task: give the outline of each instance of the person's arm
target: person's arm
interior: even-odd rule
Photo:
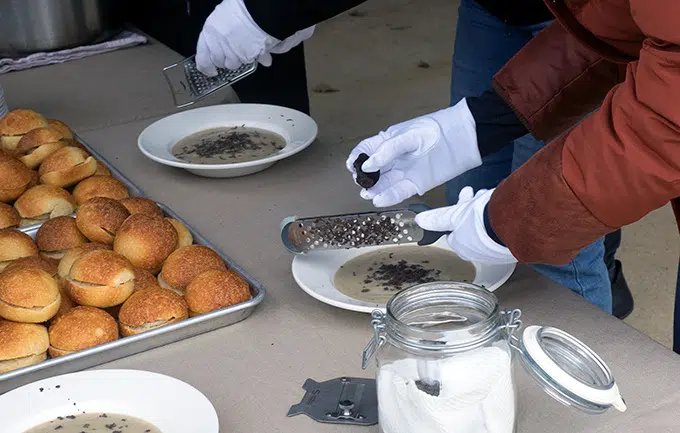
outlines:
[[[610,91],[599,110],[540,152],[502,183],[496,190],[488,205],[489,220],[496,234],[520,261],[556,264],[566,263],[583,248],[602,236],[635,221],[680,195],[680,109],[677,103],[680,98],[680,38],[672,39],[669,35],[678,34],[673,29],[680,16],[680,10],[651,5],[642,18],[648,20],[638,24],[649,32],[640,51],[639,60],[628,64],[624,82]],[[550,125],[545,124],[549,116],[565,108],[551,102],[523,118],[530,129],[550,135]],[[533,103],[515,95],[509,98],[520,113]],[[521,71],[514,71],[515,76],[534,75],[535,71],[525,64]],[[584,72],[599,70],[597,61]],[[508,89],[513,81],[501,81],[503,88]],[[547,77],[539,85],[549,84]],[[582,87],[589,88],[587,81]],[[568,57],[574,53],[564,53]]]
[[[280,40],[284,40],[298,31],[315,25],[322,22],[365,2],[365,0],[291,0],[287,1],[279,0],[270,1],[260,0],[243,0],[254,21],[268,34]]]

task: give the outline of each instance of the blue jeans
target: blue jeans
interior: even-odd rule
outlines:
[[[473,0],[461,0],[453,60],[451,104],[455,104],[465,97],[478,95],[490,89],[493,75],[537,33],[547,26],[550,22],[520,27],[508,25],[488,13]],[[576,258],[565,266],[533,265],[539,272],[583,297],[595,305],[610,313],[612,309],[611,287],[608,268],[603,259],[605,251],[604,240],[600,239],[582,250]],[[460,190],[466,186],[471,186],[476,190],[483,188],[488,189],[496,187],[500,182],[534,155],[545,143],[528,134],[505,146],[498,152],[483,158],[482,165],[461,175],[446,184],[447,203],[456,204]]]

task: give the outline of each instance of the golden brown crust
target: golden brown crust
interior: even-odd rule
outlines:
[[[39,184],[39,175],[37,171],[35,170],[30,170],[30,180],[28,184],[27,189],[35,186]]]
[[[169,256],[163,265],[159,278],[159,283],[161,279],[170,287],[176,290],[184,291],[188,284],[197,276],[202,273],[212,269],[227,270],[226,266],[218,254],[206,246],[192,245],[178,249]]]
[[[49,337],[50,345],[49,352],[51,356],[59,356],[76,351],[82,350],[106,343],[118,339],[118,327],[114,318],[101,309],[84,306],[79,306],[54,319],[49,328]]]
[[[48,127],[34,129],[23,135],[15,150],[15,154],[20,155],[24,155],[33,149],[34,149],[46,144],[59,142],[64,137],[62,133],[56,129]],[[62,147],[65,145],[63,142]]]
[[[55,119],[48,119],[47,121],[49,126],[57,130],[61,133],[63,137],[73,140],[74,138],[73,134],[70,128],[63,122],[59,120]]]
[[[21,219],[20,215],[13,207],[9,205],[4,203],[0,203],[0,229],[13,228],[19,226]]]
[[[61,296],[61,302],[58,311],[52,319],[53,321],[57,317],[69,311],[77,306],[71,298],[67,288],[62,284],[59,288]]]
[[[91,198],[96,197],[107,197],[116,200],[121,200],[129,196],[127,187],[120,181],[110,176],[99,176],[95,175],[82,181],[77,184],[73,191],[73,195],[78,205],[82,204]]]
[[[40,164],[39,171],[40,179],[40,183],[65,187],[73,185],[86,178],[92,176],[96,172],[97,164],[95,160],[83,150],[79,148],[71,146],[67,146],[60,149],[51,154]]]
[[[18,160],[12,157],[0,153],[0,201],[5,202],[16,200],[28,187],[32,179],[31,171],[22,163]]]
[[[211,270],[198,275],[186,288],[185,297],[190,310],[195,313],[202,314],[244,302],[252,298],[248,283],[238,275],[231,271]]]
[[[97,168],[95,172],[95,175],[100,176],[111,176],[111,172],[101,161],[97,160],[96,159],[97,164]]]
[[[61,216],[47,221],[41,225],[36,234],[35,242],[38,248],[42,252],[54,252],[67,250],[88,243],[88,239],[78,229],[74,218],[70,216]]]
[[[88,252],[98,250],[111,250],[112,246],[101,243],[92,242],[68,250],[59,262],[57,273],[60,279],[66,279],[68,276],[71,268],[73,264],[79,257]]]
[[[47,321],[55,315],[58,310],[61,299],[59,290],[55,279],[46,272],[38,268],[29,267],[27,268],[17,268],[0,273],[0,317],[17,322],[30,323],[39,323]]]
[[[12,261],[5,269],[5,271],[10,271],[11,269],[22,268],[37,268],[42,270],[46,272],[53,277],[56,277],[58,269],[57,265],[52,260],[48,260],[42,257],[38,256],[31,256],[29,257],[25,257]]]
[[[135,214],[126,219],[116,234],[114,242],[114,251],[128,258],[135,267],[143,269],[155,274],[159,272],[166,258],[175,250],[178,240],[177,232],[171,224],[162,218],[153,217],[143,214]]]
[[[20,216],[25,219],[47,219],[72,214],[76,207],[75,200],[71,194],[64,189],[57,186],[47,185],[38,185],[29,189],[18,198],[14,205]]]
[[[175,219],[171,218],[166,218],[166,220],[172,224],[178,234],[178,245],[177,249],[194,244],[193,243],[193,236],[186,227],[182,223]]]
[[[18,323],[9,321],[0,320],[0,361],[7,361],[34,355],[44,354],[49,346],[49,339],[47,329],[43,325]]]
[[[47,127],[48,123],[44,116],[32,110],[24,109],[17,109],[11,111],[6,115],[0,119],[0,135],[7,136],[14,136],[23,135],[36,128]]]
[[[119,320],[122,334],[125,336],[133,335],[183,320],[188,319],[188,313],[187,304],[181,296],[171,291],[160,288],[148,289],[136,292],[124,303],[119,312]]]
[[[127,208],[131,215],[140,214],[145,214],[150,216],[162,218],[164,216],[163,212],[159,206],[153,201],[149,199],[141,197],[128,197],[119,201]]]
[[[15,229],[5,229],[0,231],[0,262],[6,262],[18,259],[23,257],[36,256],[38,255],[38,249],[31,237],[26,234]]]
[[[139,268],[135,268],[135,286],[134,288],[135,292],[147,289],[161,288],[157,280],[153,274],[148,271]]]
[[[96,197],[89,200],[79,207],[76,213],[76,223],[81,232],[89,239],[94,242],[99,242],[109,244],[113,243],[115,234],[123,223],[130,215],[126,208],[119,202],[110,198],[100,197]]]
[[[37,364],[46,360],[47,358],[47,353],[37,354],[5,361],[0,361],[0,374]]]
[[[133,293],[135,282],[134,268],[125,257],[108,250],[96,250],[84,254],[77,259],[71,267],[66,282],[70,296],[77,304],[106,308],[121,304]]]

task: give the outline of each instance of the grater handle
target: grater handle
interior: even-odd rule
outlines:
[[[452,232],[438,232],[426,230],[423,230],[423,237],[418,243],[419,246],[425,246],[430,245],[435,243],[443,236],[450,234]],[[417,214],[423,212],[433,209],[425,204],[413,204],[409,206],[409,209]]]
[[[296,254],[304,254],[304,251],[301,250],[294,245],[289,237],[289,233],[288,226],[298,220],[298,216],[290,216],[283,219],[280,225],[281,238],[282,242],[289,252]]]

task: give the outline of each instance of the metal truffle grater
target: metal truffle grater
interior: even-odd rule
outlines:
[[[257,62],[242,66],[237,70],[218,69],[218,75],[214,77],[209,77],[201,73],[196,66],[195,55],[176,63],[168,66],[163,69],[163,73],[169,85],[173,98],[175,104],[177,108],[183,108],[191,105],[226,86],[231,85],[254,72],[257,68]]]
[[[291,407],[287,415],[289,417],[304,413],[317,422],[337,424],[358,425],[370,426],[378,423],[378,407],[376,385],[375,379],[341,377],[323,382],[317,382],[311,379],[307,379],[303,386],[305,394],[301,402]]]
[[[424,205],[413,205],[406,209],[305,218],[289,217],[283,220],[281,224],[281,237],[284,244],[289,251],[296,254],[301,254],[313,251],[357,248],[373,246],[383,246],[413,243],[423,246],[433,244],[447,232],[433,232],[422,229],[415,222],[415,218],[418,213],[430,209]]]

